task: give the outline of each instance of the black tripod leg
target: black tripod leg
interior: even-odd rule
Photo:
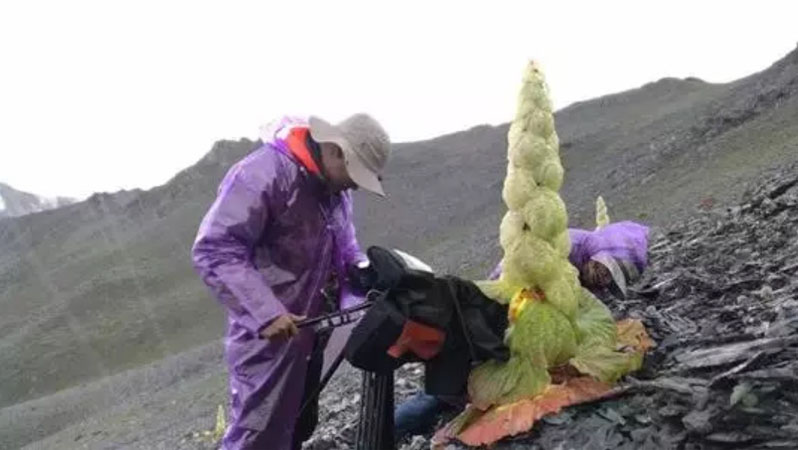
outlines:
[[[394,376],[392,372],[385,374],[379,374],[368,372],[363,372],[363,376],[360,413],[355,446],[356,450],[395,450],[393,417],[394,411]]]

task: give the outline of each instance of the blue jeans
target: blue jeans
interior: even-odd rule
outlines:
[[[450,405],[434,396],[421,392],[412,397],[401,404],[395,409],[394,418],[395,435],[397,439],[409,434],[415,434],[433,425],[438,415],[443,411],[450,407]]]

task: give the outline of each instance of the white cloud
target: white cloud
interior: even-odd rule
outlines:
[[[798,5],[788,1],[735,2],[705,1],[638,2],[634,1],[487,2],[407,1],[386,5],[365,1],[220,2],[142,1],[128,2],[33,0],[1,3],[0,12],[0,134],[0,179],[22,190],[48,195],[86,196],[93,191],[152,186],[161,183],[205,154],[216,139],[255,136],[259,125],[283,113],[318,114],[334,120],[364,109],[379,118],[397,141],[422,139],[483,123],[500,123],[510,119],[519,76],[526,58],[534,57],[543,62],[556,106],[638,86],[665,76],[695,76],[714,82],[729,81],[763,69],[795,47],[794,23]]]

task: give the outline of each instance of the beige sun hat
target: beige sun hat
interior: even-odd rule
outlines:
[[[385,195],[381,182],[382,174],[390,154],[390,140],[388,135],[379,123],[369,115],[360,113],[353,115],[339,123],[334,125],[318,117],[313,116],[309,117],[309,128],[312,138],[318,142],[329,142],[337,144],[343,151],[347,172],[352,180],[360,187],[381,196]]]
[[[599,262],[607,268],[611,274],[612,280],[610,287],[610,291],[618,298],[625,299],[627,295],[628,283],[632,283],[639,278],[640,274],[636,268],[632,263],[613,256],[608,252],[599,252],[589,259]]]

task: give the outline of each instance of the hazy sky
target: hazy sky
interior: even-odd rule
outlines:
[[[203,156],[217,139],[256,136],[258,126],[281,114],[316,114],[334,121],[359,110],[370,112],[384,124],[395,142],[422,139],[484,123],[496,124],[510,120],[521,72],[528,57],[538,59],[545,70],[556,107],[645,84],[666,76],[695,76],[711,82],[726,82],[764,69],[798,44],[797,1],[592,1],[394,1],[319,1],[159,1],[5,0],[0,3],[0,181],[37,194],[85,197],[92,192],[159,185]]]

